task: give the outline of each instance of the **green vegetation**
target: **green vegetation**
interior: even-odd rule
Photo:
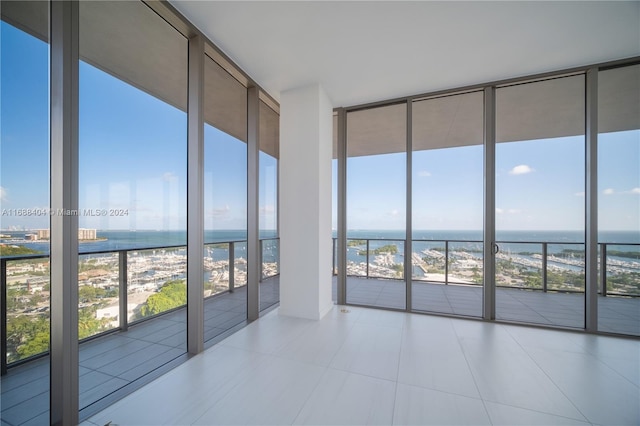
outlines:
[[[48,314],[33,317],[23,315],[7,319],[7,362],[12,362],[47,351],[49,347],[49,319]]]
[[[109,298],[114,298],[118,296],[118,290],[114,288],[107,290],[103,288],[89,286],[85,285],[79,287],[79,303],[90,303],[95,302],[102,299]]]
[[[24,246],[19,246],[0,244],[0,256],[28,255],[29,254],[41,254],[41,252]]]
[[[159,292],[150,296],[140,310],[140,316],[143,317],[154,315],[186,304],[187,299],[186,290],[186,285],[185,280],[176,280],[172,281],[169,281],[163,285]]]
[[[389,244],[378,248],[369,250],[370,254],[377,255],[385,253],[394,254],[398,252],[397,246],[394,244]],[[366,256],[367,255],[367,251],[365,250],[361,250],[357,253],[362,256]]]
[[[542,289],[543,287],[542,276],[541,272],[537,271],[522,271],[519,276],[523,279],[525,287],[529,288]]]
[[[366,240],[348,240],[347,242],[347,246],[350,247],[356,247],[361,246],[366,244]]]
[[[108,330],[109,319],[104,319],[100,320],[96,318],[96,314],[97,306],[90,306],[79,310],[78,331],[79,339],[81,340],[104,331]]]
[[[229,248],[229,244],[227,243],[216,243],[214,244],[208,244],[205,246],[209,248],[220,249],[227,249]]]
[[[607,277],[607,291],[629,295],[640,295],[640,273],[634,272],[630,272],[626,273],[621,273]]]
[[[402,264],[396,264],[392,265],[392,267],[393,271],[394,270],[396,274],[396,278],[403,278],[404,276],[404,265]]]
[[[31,295],[28,290],[24,289],[8,288],[7,291],[7,311],[8,313],[37,307],[40,304],[46,302],[45,296],[40,293],[38,293]]]
[[[609,256],[613,256],[626,258],[635,259],[640,259],[640,253],[639,251],[629,252],[613,250],[607,250],[607,255]]]

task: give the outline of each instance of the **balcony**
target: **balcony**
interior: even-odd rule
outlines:
[[[119,396],[131,392],[186,359],[186,308],[183,302],[173,306],[162,305],[158,296],[168,288],[184,293],[186,288],[179,285],[186,275],[186,250],[184,246],[173,246],[87,253],[80,254],[79,266],[80,322],[79,326],[80,404],[81,412],[94,412]],[[1,258],[2,287],[3,303],[9,303],[2,312],[2,357],[1,400],[3,424],[45,424],[49,422],[48,289],[48,255],[26,255]],[[204,333],[206,345],[210,346],[247,324],[247,302],[245,241],[226,241],[205,245]],[[277,257],[278,239],[260,240],[262,259],[260,294],[260,310],[265,311],[279,302],[278,262]],[[18,333],[24,322],[44,327],[45,336],[30,333],[31,341],[24,341],[27,336]]]
[[[584,244],[563,242],[499,241],[496,268],[496,319],[501,320],[573,328],[584,328]],[[482,241],[460,240],[414,240],[412,257],[412,310],[482,318]],[[405,310],[406,299],[404,277],[404,240],[372,239],[348,239],[347,304]],[[640,244],[616,243],[599,243],[599,268],[598,327],[601,332],[640,336]],[[334,273],[336,244],[334,239]]]

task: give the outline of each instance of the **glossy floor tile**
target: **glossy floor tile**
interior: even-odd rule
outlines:
[[[635,425],[640,424],[640,389],[638,382],[640,363],[640,341],[563,331],[353,307],[336,306],[321,321],[313,321],[283,316],[275,310],[86,421],[85,425],[196,424],[274,424],[355,425],[363,424],[468,425]]]

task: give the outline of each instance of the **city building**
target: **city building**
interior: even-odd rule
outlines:
[[[37,235],[39,240],[40,239],[50,239],[50,230],[48,229],[39,229],[34,231]]]
[[[33,180],[57,213],[39,238],[52,240],[50,252],[2,258],[2,422],[9,424],[553,424],[640,424],[640,295],[637,276],[640,125],[640,2],[179,2],[2,2],[2,201],[9,209],[15,193],[35,194],[12,164],[25,164],[12,141],[20,141],[38,175]],[[96,239],[96,229],[112,231],[111,246],[81,252],[78,241]],[[16,215],[3,217],[3,227],[45,227],[42,220]]]
[[[95,240],[97,237],[97,229],[87,229],[79,228],[78,231],[78,239],[83,240]],[[46,239],[46,240],[50,239],[50,229],[38,229],[33,231],[38,240]]]
[[[82,228],[78,230],[78,239],[81,240],[95,240],[97,237],[97,233],[96,229],[82,229]]]

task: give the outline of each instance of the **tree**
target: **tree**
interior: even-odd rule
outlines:
[[[22,345],[17,348],[17,352],[20,359],[26,358],[30,356],[45,352],[49,350],[49,345],[50,337],[49,330],[44,331],[40,331],[36,334],[23,345]]]
[[[187,299],[186,290],[186,284],[184,280],[176,280],[165,283],[158,293],[151,295],[147,300],[145,304],[141,307],[140,312],[141,316],[144,317],[158,314],[166,311],[186,304]]]
[[[49,340],[49,321],[48,316],[44,315],[34,317],[23,315],[8,318],[7,323],[7,353],[8,362],[16,361],[48,350]]]

